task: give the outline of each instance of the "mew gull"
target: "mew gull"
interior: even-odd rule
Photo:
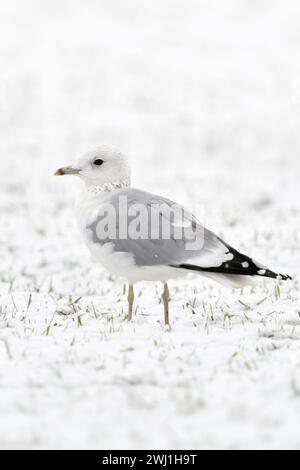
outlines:
[[[201,225],[192,213],[188,212],[181,206],[163,197],[139,190],[131,187],[130,167],[127,159],[123,154],[113,147],[102,145],[84,155],[75,165],[59,169],[54,175],[76,175],[84,181],[84,189],[79,200],[77,210],[78,222],[86,243],[94,258],[112,273],[127,280],[129,284],[128,295],[128,320],[132,320],[134,297],[134,284],[139,281],[161,281],[164,286],[162,298],[164,307],[165,326],[170,326],[169,317],[169,296],[168,281],[192,272],[200,274],[230,287],[240,287],[252,284],[255,276],[286,280],[291,276],[276,273],[233,248],[212,232]]]

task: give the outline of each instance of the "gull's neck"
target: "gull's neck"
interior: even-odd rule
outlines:
[[[86,187],[86,192],[91,195],[96,195],[100,193],[106,192],[110,192],[116,190],[130,187],[131,183],[130,179],[131,178],[127,177],[125,178],[97,185],[90,185]]]
[[[97,207],[102,196],[105,198],[111,192],[130,187],[131,183],[130,178],[128,177],[121,179],[101,184],[90,185],[86,185],[83,191],[77,201],[76,206],[77,216],[79,225],[83,227],[92,210]]]

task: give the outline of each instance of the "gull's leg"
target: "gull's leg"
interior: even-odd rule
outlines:
[[[133,310],[134,298],[134,288],[132,284],[129,285],[128,300],[128,321],[131,321],[132,319]]]
[[[170,296],[168,286],[166,282],[164,285],[164,290],[162,296],[164,307],[164,316],[165,326],[170,327],[169,314],[169,304]]]

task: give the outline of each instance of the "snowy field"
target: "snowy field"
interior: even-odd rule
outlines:
[[[300,208],[299,185],[300,163],[300,2],[277,0],[163,0],[159,2],[140,0],[13,0],[0,2],[0,212],[0,448],[53,449],[152,449],[300,449],[300,313],[299,290],[300,258]],[[159,284],[138,283],[136,320],[130,325],[124,319],[127,306],[123,283],[92,263],[77,230],[72,209],[79,182],[51,177],[54,171],[94,145],[104,141],[118,146],[132,158],[134,185],[204,209],[206,224],[230,243],[273,268],[291,274],[294,281],[280,284],[262,281],[252,290],[230,291],[195,275],[170,283],[172,332],[163,331]]]

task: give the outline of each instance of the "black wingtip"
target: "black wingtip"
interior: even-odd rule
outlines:
[[[249,257],[248,259],[249,266],[246,268],[242,268],[234,264],[229,263],[224,263],[218,267],[205,268],[189,264],[182,264],[178,266],[173,265],[172,267],[195,271],[235,275],[254,276],[269,278],[276,280],[283,281],[292,280],[292,277],[286,274],[280,274],[265,268],[260,267],[255,264]]]
[[[293,279],[290,275],[284,274],[278,274],[277,279],[280,280],[286,281],[289,280],[293,280]]]

